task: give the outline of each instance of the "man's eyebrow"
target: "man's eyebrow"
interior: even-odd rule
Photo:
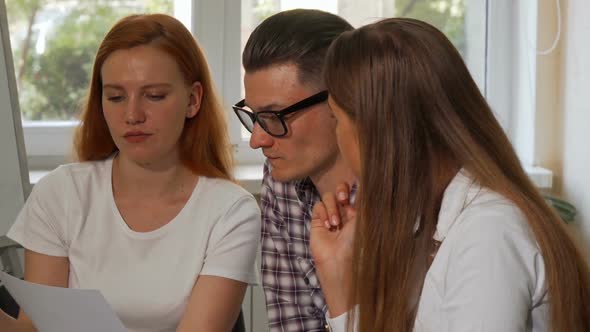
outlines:
[[[262,112],[271,111],[275,111],[273,112],[279,111],[285,108],[281,105],[277,103],[274,102],[261,107],[255,109],[245,102],[245,106],[249,107],[252,111],[257,112]]]

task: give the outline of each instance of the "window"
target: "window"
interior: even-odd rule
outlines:
[[[480,88],[492,105],[511,138],[520,136],[528,130],[516,130],[515,121],[521,124],[530,122],[514,115],[520,112],[523,102],[516,101],[513,85],[523,86],[534,84],[534,65],[524,66],[527,72],[513,69],[523,62],[519,47],[526,41],[516,38],[532,26],[533,32],[527,31],[529,37],[535,37],[536,16],[524,14],[534,12],[536,7],[505,0],[486,1],[474,0],[241,0],[239,7],[236,0],[6,0],[16,74],[18,82],[26,145],[30,168],[50,168],[66,161],[71,149],[71,137],[80,100],[84,95],[95,50],[108,28],[119,18],[129,13],[159,11],[173,14],[189,27],[205,50],[214,79],[226,106],[232,140],[236,148],[236,158],[242,163],[260,163],[263,159],[262,153],[248,148],[248,133],[244,131],[231,110],[231,105],[243,96],[241,52],[250,33],[259,22],[278,11],[294,8],[317,8],[336,13],[344,17],[357,27],[384,17],[407,16],[428,21],[445,32],[461,52]],[[535,38],[528,38],[529,43],[535,43]]]
[[[333,12],[344,17],[356,27],[385,17],[398,16],[407,16],[427,21],[442,30],[460,51],[475,80],[511,139],[524,165],[528,167],[534,165],[534,95],[535,85],[537,5],[534,1],[515,2],[510,0],[343,0],[241,0],[241,12],[236,8],[234,0],[193,0],[198,4],[193,16],[193,22],[199,22],[194,31],[205,47],[213,54],[212,67],[217,73],[224,97],[228,105],[243,98],[243,73],[240,63],[240,54],[251,31],[265,18],[279,11],[294,8],[315,8]],[[249,148],[247,142],[249,133],[242,128],[234,115],[230,113],[232,139],[237,148],[238,159],[247,162],[262,160],[262,156]],[[216,30],[213,37],[210,32],[213,26]]]
[[[72,132],[77,122],[77,115],[88,86],[95,54],[100,42],[110,27],[119,19],[131,13],[146,12],[161,12],[174,14],[175,0],[104,0],[96,1],[74,0],[6,0],[7,13],[24,133],[30,168],[38,168],[51,167],[66,161],[71,149]]]
[[[280,11],[296,8],[309,8],[318,9],[334,13],[343,17],[356,27],[376,21],[383,18],[398,16],[417,18],[429,22],[444,32],[459,50],[464,58],[481,89],[485,91],[485,70],[486,12],[485,1],[449,0],[430,0],[426,1],[410,0],[326,0],[320,1],[306,0],[242,0],[241,27],[240,44],[243,49],[250,34],[257,25],[267,17]],[[251,134],[244,128],[240,128],[238,145],[244,146]],[[243,99],[243,86],[240,95],[233,100]],[[241,81],[243,77],[243,69],[241,69]]]
[[[486,97],[500,122],[507,133],[522,163],[526,167],[535,166],[536,77],[537,41],[537,26],[543,22],[537,22],[538,8],[538,1],[523,1],[495,0],[488,2],[487,46],[486,59],[487,64],[486,77]],[[546,176],[542,176],[536,183],[551,183],[551,173],[547,170],[541,170]]]

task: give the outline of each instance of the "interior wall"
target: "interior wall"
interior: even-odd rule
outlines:
[[[536,156],[538,165],[551,169],[554,173],[554,182],[553,193],[562,197],[575,205],[579,214],[571,227],[573,231],[583,244],[590,260],[590,144],[590,77],[590,44],[587,39],[590,34],[590,20],[585,16],[590,10],[590,1],[560,0],[561,10],[561,36],[557,49],[547,56],[538,55],[537,66],[537,91]],[[550,47],[557,30],[557,21],[555,0],[539,2],[539,49],[546,49]]]

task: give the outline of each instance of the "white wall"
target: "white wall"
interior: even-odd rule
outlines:
[[[563,23],[561,66],[561,101],[560,106],[562,114],[562,144],[561,151],[562,173],[561,194],[578,208],[579,213],[574,226],[588,249],[590,242],[590,44],[589,40],[590,32],[590,21],[588,17],[590,10],[590,1],[574,0],[562,1]]]

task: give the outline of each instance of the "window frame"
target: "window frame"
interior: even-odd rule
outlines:
[[[486,72],[486,97],[511,141],[524,167],[530,169],[536,166],[535,146],[536,114],[536,71],[538,6],[536,1],[488,0],[488,26]]]
[[[487,12],[485,59],[485,83],[482,90],[513,143],[524,165],[533,167],[535,146],[534,134],[535,102],[535,57],[536,33],[537,15],[520,15],[520,13],[537,13],[537,6],[535,2],[514,2],[510,0],[486,0],[485,4]],[[262,153],[249,147],[248,141],[242,140],[240,123],[231,110],[231,105],[241,98],[241,58],[240,54],[241,36],[241,6],[237,5],[235,0],[191,0],[188,6],[186,1],[174,0],[185,4],[182,12],[185,22],[190,19],[189,27],[203,48],[209,63],[214,81],[222,98],[228,121],[231,141],[234,147],[236,161],[240,164],[261,164],[264,160]],[[50,169],[69,160],[72,149],[71,142],[75,122],[25,122],[23,127],[29,165],[31,169]]]

